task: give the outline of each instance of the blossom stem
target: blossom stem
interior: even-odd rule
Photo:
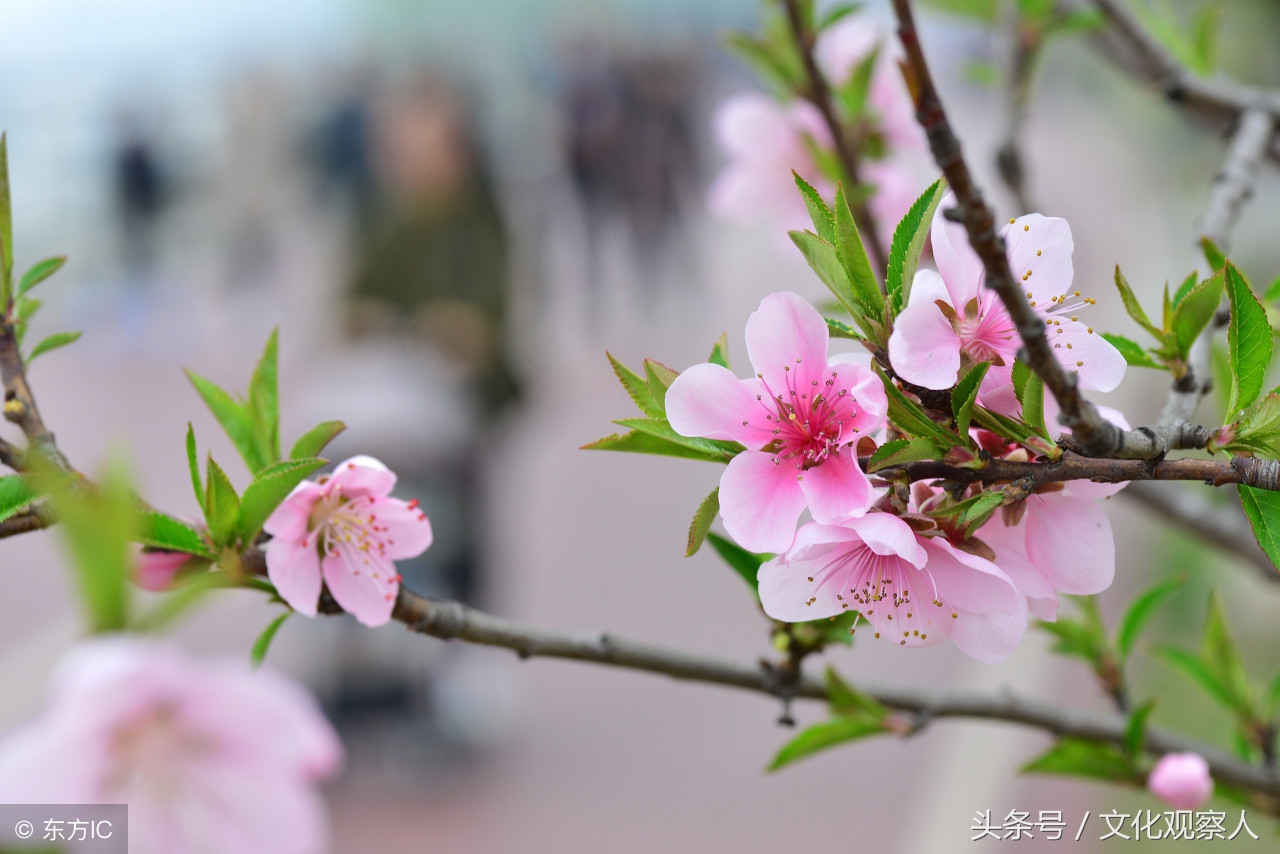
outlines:
[[[807,87],[799,94],[819,111],[829,131],[845,177],[853,186],[849,188],[847,196],[862,239],[879,271],[887,270],[887,254],[881,241],[876,221],[862,192],[861,187],[859,152],[836,113],[831,89],[817,62],[814,52],[816,36],[806,24],[800,0],[783,0],[783,5],[795,46],[802,62],[807,80]],[[883,294],[884,282],[878,283]]]

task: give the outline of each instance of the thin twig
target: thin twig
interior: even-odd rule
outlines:
[[[0,374],[3,378],[4,394],[3,412],[6,419],[19,426],[28,440],[29,448],[34,448],[52,464],[69,471],[70,465],[57,447],[54,436],[43,421],[26,378],[25,365],[20,352],[12,319],[7,316],[0,319]],[[23,458],[20,454],[10,453],[6,465]]]
[[[605,633],[570,633],[519,623],[454,602],[428,599],[401,586],[392,618],[419,634],[514,650],[521,658],[544,657],[576,660],[665,675],[678,679],[735,687],[771,696],[826,700],[825,684],[811,675],[803,675],[784,689],[766,667],[674,650]],[[889,707],[934,719],[953,717],[998,720],[1042,729],[1053,734],[1119,744],[1124,743],[1126,720],[1121,716],[1097,715],[1002,692],[996,695],[930,690],[913,687],[858,683],[857,687]],[[1205,756],[1216,780],[1280,797],[1280,777],[1265,769],[1248,765],[1221,751],[1162,730],[1148,730],[1146,747],[1156,754],[1193,751]],[[243,554],[244,565],[250,572],[265,573],[265,557],[258,547]]]
[[[1036,210],[1026,185],[1026,169],[1021,147],[1021,139],[1028,112],[1032,85],[1033,71],[1038,54],[1043,45],[1043,36],[1036,29],[1023,26],[1016,2],[1006,2],[1003,7],[1006,62],[1004,70],[1005,118],[1003,141],[996,153],[996,164],[1000,177],[1013,196],[1021,215]]]
[[[848,181],[852,184],[847,197],[862,239],[878,269],[882,271],[887,270],[887,254],[881,241],[876,221],[861,190],[860,156],[856,146],[837,115],[830,87],[816,60],[814,52],[816,35],[806,24],[800,0],[783,0],[783,6],[797,51],[804,67],[808,84],[806,91],[801,93],[819,112],[831,136],[837,157]]]
[[[1104,14],[1109,26],[1097,35],[1102,48],[1098,53],[1122,70],[1159,89],[1167,99],[1196,117],[1218,128],[1231,128],[1241,113],[1251,108],[1261,108],[1280,120],[1280,91],[1247,86],[1219,77],[1211,80],[1198,78],[1176,60],[1162,44],[1152,36],[1121,0],[1092,0],[1092,4]],[[1280,161],[1280,140],[1272,139],[1267,152],[1269,159]]]

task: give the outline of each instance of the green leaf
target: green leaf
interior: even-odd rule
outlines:
[[[1139,302],[1132,289],[1117,265],[1115,269],[1115,282],[1120,294],[1124,305],[1130,317],[1159,340],[1163,340],[1163,329],[1152,324]]]
[[[1243,665],[1238,648],[1230,633],[1219,594],[1214,589],[1210,594],[1202,641],[1202,658],[1229,689],[1237,701],[1234,707],[1241,715],[1252,716],[1252,686]]]
[[[25,361],[29,364],[40,355],[73,343],[81,337],[81,331],[56,333],[43,339],[35,346],[27,357]]]
[[[980,386],[990,366],[991,362],[982,362],[970,369],[956,384],[951,397],[953,414],[956,422],[956,431],[960,437],[968,437],[972,414]]]
[[[646,358],[643,363],[648,388],[655,403],[663,413],[661,417],[665,418],[665,399],[666,391],[680,373],[655,360]]]
[[[840,262],[844,268],[852,285],[852,296],[854,300],[864,306],[872,316],[879,316],[883,309],[883,300],[876,277],[842,185],[838,184],[834,209],[837,238],[835,245]]]
[[[1275,566],[1280,570],[1280,493],[1242,485],[1238,487],[1239,498],[1243,509],[1250,522],[1255,537],[1259,545]]]
[[[205,488],[202,482],[201,474],[198,461],[196,441],[192,424],[189,421],[186,442],[186,448],[190,474],[194,493],[202,512],[205,513]]]
[[[770,44],[742,33],[731,33],[725,40],[725,47],[751,67],[762,78],[785,90],[794,90],[804,80],[804,72],[797,59],[775,49]]]
[[[798,173],[793,170],[793,176],[797,187],[801,193],[813,224],[815,233],[825,241],[833,245],[837,242],[837,237],[835,217],[833,213],[816,189],[806,182]]]
[[[946,451],[932,438],[917,438],[910,440],[893,440],[877,448],[868,462],[868,472],[873,473],[882,469],[914,461],[930,459],[941,459]]]
[[[1194,271],[1185,278],[1176,291],[1173,298],[1173,307],[1176,309],[1187,295],[1199,282],[1197,273]]]
[[[1272,333],[1264,309],[1254,295],[1247,280],[1233,264],[1227,262],[1224,268],[1226,276],[1226,288],[1231,305],[1231,316],[1228,331],[1228,354],[1233,378],[1228,408],[1228,415],[1250,405],[1261,393],[1267,369],[1271,360],[1273,345]]]
[[[1184,577],[1175,577],[1161,582],[1148,588],[1131,603],[1119,623],[1116,634],[1116,645],[1122,661],[1126,660],[1146,626],[1161,604],[1174,592],[1186,582]]]
[[[660,418],[664,416],[664,409],[654,400],[646,379],[628,368],[607,352],[606,354],[616,375],[626,391],[642,412],[649,416]]]
[[[135,499],[122,466],[114,461],[98,481],[96,489],[91,492],[74,486],[61,474],[52,474],[48,478],[53,494],[55,515],[61,520],[58,527],[69,550],[76,583],[87,613],[91,632],[108,632],[121,630],[129,623],[129,578],[132,566],[132,548],[130,544],[135,538]]]
[[[635,430],[623,434],[612,434],[580,447],[584,450],[604,450],[669,456],[724,464],[732,457],[721,451],[708,452],[661,438],[652,434]]]
[[[12,287],[13,249],[11,200],[7,148],[7,133],[0,133],[0,277],[0,310],[6,309],[13,296]]]
[[[246,488],[240,500],[237,526],[242,543],[246,546],[254,542],[264,523],[271,514],[296,486],[309,475],[326,464],[327,460],[314,458],[280,462],[263,469]]]
[[[710,531],[707,536],[707,540],[720,557],[756,592],[758,585],[757,575],[760,565],[772,559],[773,555],[751,553],[726,538]]]
[[[1118,748],[1110,744],[1093,742],[1069,737],[1060,739],[1046,752],[1022,767],[1021,772],[1085,777],[1119,782],[1140,781],[1141,777],[1128,757]]]
[[[210,455],[206,464],[208,478],[206,490],[205,509],[206,519],[212,540],[216,546],[230,545],[235,535],[240,506],[239,497],[227,476]]]
[[[346,429],[345,423],[341,421],[326,421],[316,425],[301,436],[294,444],[290,452],[289,459],[294,460],[316,457],[334,438]]]
[[[726,368],[730,368],[727,334],[723,332],[714,345],[710,355],[708,358],[708,362],[719,365]]]
[[[865,313],[857,306],[854,296],[853,286],[834,246],[816,234],[806,231],[790,231],[789,235],[811,268],[828,288],[848,313],[856,318]]]
[[[853,609],[847,609],[834,616],[794,624],[794,631],[805,640],[810,648],[820,648],[833,644],[853,647],[853,630],[859,619],[858,612]],[[804,639],[805,634],[811,635],[812,640]]]
[[[1212,269],[1216,272],[1223,270],[1227,260],[1224,254],[1210,237],[1204,235],[1201,239],[1201,246],[1205,256]]]
[[[825,670],[824,678],[828,703],[833,714],[844,716],[861,715],[882,719],[889,714],[889,710],[875,698],[857,690],[841,678],[832,666],[828,665]]]
[[[40,311],[44,304],[41,299],[29,297],[22,297],[16,300],[15,309],[15,316],[22,321],[29,321]]]
[[[278,381],[278,327],[271,332],[249,385],[247,403],[245,408],[251,425],[253,438],[260,458],[266,465],[280,460]]]
[[[689,448],[707,455],[719,455],[722,460],[726,462],[742,450],[742,446],[732,442],[685,436],[676,432],[665,419],[628,418],[630,419],[617,419],[613,423],[663,439],[671,443]]]
[[[1269,303],[1275,302],[1280,299],[1280,276],[1277,277],[1268,288],[1265,295],[1264,300]]]
[[[822,17],[816,25],[816,31],[820,33],[837,22],[856,12],[862,8],[863,3],[837,3],[827,8]]]
[[[17,293],[18,296],[22,296],[58,271],[66,263],[66,256],[56,256],[39,261],[34,265],[22,276]]]
[[[697,552],[706,538],[711,525],[719,511],[718,487],[705,498],[696,511],[688,529],[687,538],[686,557],[691,556]]]
[[[1047,443],[1041,436],[1028,426],[1017,420],[990,411],[979,405],[974,405],[972,416],[972,423],[1007,440],[1033,448],[1042,453],[1050,453],[1055,446],[1051,443]]]
[[[846,116],[856,120],[863,117],[866,111],[871,82],[875,73],[881,53],[880,45],[876,46],[856,63],[845,81],[835,81],[838,99]]]
[[[41,494],[27,477],[17,474],[0,477],[0,521],[7,520],[28,507],[40,498]]]
[[[965,443],[960,438],[928,417],[922,408],[908,399],[891,379],[875,364],[873,368],[882,381],[888,400],[889,420],[905,432],[915,436],[931,438],[948,448]]]
[[[268,463],[261,455],[254,437],[254,429],[249,416],[244,407],[233,399],[229,394],[215,384],[189,370],[185,370],[187,377],[225,431],[241,455],[250,471],[255,473],[265,467]]]
[[[206,600],[211,593],[235,587],[231,579],[225,572],[205,571],[187,572],[185,563],[181,581],[166,593],[157,606],[139,617],[131,627],[138,632],[157,632],[188,613],[198,604]]]
[[[251,665],[255,669],[261,665],[265,658],[272,642],[283,623],[292,615],[293,611],[287,609],[270,622],[260,634],[253,645],[250,657]]]
[[[136,538],[139,543],[164,550],[182,552],[214,560],[216,556],[209,546],[196,530],[182,522],[159,512],[145,511],[139,513],[136,522]]]
[[[1137,367],[1160,369],[1165,369],[1163,365],[1153,359],[1142,346],[1130,339],[1122,336],[1110,333],[1102,333],[1102,337],[1116,348],[1122,354],[1129,365]]]
[[[1142,754],[1146,739],[1147,725],[1150,715],[1156,704],[1156,700],[1152,699],[1144,703],[1132,711],[1126,724],[1124,739],[1124,748],[1131,760],[1139,758]]]
[[[888,731],[883,721],[870,716],[860,715],[856,716],[839,716],[827,721],[810,726],[781,748],[766,770],[774,771],[800,759],[841,744]]]
[[[829,336],[836,338],[840,338],[858,341],[866,341],[865,337],[851,326],[838,320],[828,317],[824,318],[827,325]]]
[[[1099,662],[1105,653],[1105,636],[1100,635],[1096,628],[1077,620],[1061,617],[1055,622],[1036,622],[1036,627],[1057,638],[1052,651],[1057,654],[1079,658],[1092,664]]]
[[[1217,311],[1222,298],[1223,288],[1223,273],[1218,273],[1189,290],[1175,306],[1172,322],[1172,331],[1178,344],[1179,356],[1185,360],[1194,340],[1209,323]]]
[[[967,499],[932,510],[928,514],[937,517],[955,516],[957,522],[964,527],[967,535],[987,521],[1004,500],[1003,494],[999,492],[983,492]]]
[[[1231,689],[1213,670],[1210,666],[1197,655],[1179,648],[1163,646],[1156,648],[1155,653],[1201,687],[1217,701],[1228,708],[1236,709],[1237,701]]]
[[[931,223],[940,202],[946,191],[946,180],[940,177],[916,200],[895,229],[891,242],[885,281],[893,315],[897,315],[907,303],[912,282],[919,263],[924,244],[930,232]]]

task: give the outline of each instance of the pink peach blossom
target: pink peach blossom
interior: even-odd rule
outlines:
[[[985,272],[979,259],[968,243],[963,227],[944,218],[942,210],[954,205],[954,195],[948,194],[932,224],[931,239],[938,271],[917,271],[907,306],[897,318],[889,343],[889,357],[898,375],[909,382],[936,390],[954,386],[960,371],[984,361],[992,362],[981,389],[983,400],[1007,384],[1020,340],[1012,321],[995,292],[983,287]],[[1033,306],[1046,323],[1055,354],[1065,368],[1078,374],[1079,387],[1104,391],[1114,390],[1124,375],[1126,361],[1118,351],[1077,316],[1093,302],[1072,288],[1072,235],[1066,220],[1031,213],[1008,223],[1000,233],[1006,242],[1009,261]]]
[[[801,527],[790,550],[759,567],[759,595],[766,614],[778,620],[796,622],[831,617],[853,608],[871,625],[876,638],[882,637],[904,646],[926,646],[949,640],[972,657],[989,663],[1005,659],[1016,647],[1026,628],[1026,607],[1008,576],[991,561],[956,548],[943,537],[919,537],[902,518],[887,512],[874,511],[836,526],[810,523]]]
[[[326,812],[316,784],[337,772],[342,760],[342,747],[312,698],[294,683],[266,669],[250,672],[247,660],[197,661],[178,648],[154,641],[118,636],[88,642],[70,652],[55,672],[47,713],[0,742],[0,803],[128,803],[130,851],[145,854],[198,851],[219,854],[315,854],[327,848]]]
[[[796,522],[807,505],[815,521],[832,523],[864,514],[874,499],[872,486],[860,468],[852,444],[884,423],[888,405],[880,380],[864,366],[828,356],[829,331],[820,313],[796,293],[782,292],[767,296],[746,323],[746,347],[756,377],[742,381],[726,368],[710,363],[695,365],[677,377],[666,394],[666,410],[671,425],[679,434],[739,442],[747,448],[730,462],[721,478],[719,500],[726,529],[739,544],[752,551],[775,552],[787,549],[794,538]]]
[[[333,475],[299,484],[264,524],[264,530],[273,537],[266,547],[268,574],[277,591],[293,609],[310,617],[316,614],[322,579],[338,604],[369,627],[386,624],[391,616],[400,580],[393,561],[419,556],[432,542],[432,527],[417,503],[389,497],[397,476],[376,459],[358,455],[338,465]]]
[[[1195,752],[1167,754],[1160,759],[1148,776],[1148,787],[1152,794],[1179,810],[1195,810],[1207,803],[1213,793],[1214,785],[1206,760]]]

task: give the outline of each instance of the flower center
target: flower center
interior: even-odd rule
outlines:
[[[813,379],[806,384],[790,366],[784,366],[785,389],[777,392],[769,386],[761,374],[757,374],[770,398],[766,401],[763,395],[756,395],[774,439],[764,450],[771,451],[773,463],[780,464],[785,460],[793,463],[798,471],[803,471],[819,464],[843,445],[853,441],[858,430],[854,425],[856,400],[849,396],[848,388],[840,386],[838,371],[833,371],[824,379]]]
[[[857,608],[859,616],[872,624],[875,638],[886,637],[899,640],[900,645],[916,645],[927,641],[929,632],[940,630],[937,621],[948,615],[954,620],[958,613],[939,592],[932,575],[927,568],[919,569],[895,555],[879,555],[863,543],[849,543],[840,549],[807,580],[816,583],[807,604],[812,606],[820,589],[830,584],[841,589],[835,594],[843,609]],[[921,603],[912,593],[913,588],[929,590],[931,600]]]
[[[961,340],[961,352],[975,363],[989,361],[999,365],[1011,363],[1016,355],[1016,329],[1007,311],[994,292],[986,288],[966,309],[964,314],[953,321],[954,328]]]
[[[131,721],[114,733],[109,750],[112,761],[108,776],[103,782],[103,791],[114,795],[137,794],[156,799],[172,801],[182,798],[182,785],[194,771],[191,766],[212,753],[216,745],[212,737],[189,727],[182,718],[180,710],[171,704],[161,701],[137,720]]]

